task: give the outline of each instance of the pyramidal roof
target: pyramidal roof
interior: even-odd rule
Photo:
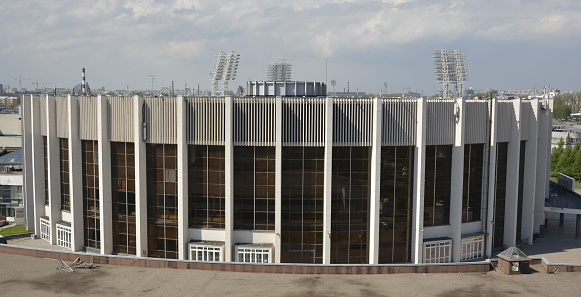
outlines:
[[[516,247],[511,247],[498,254],[498,257],[502,258],[506,260],[527,260],[529,259],[527,255],[518,248]]]

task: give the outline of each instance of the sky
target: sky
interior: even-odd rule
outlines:
[[[393,93],[407,89],[431,96],[440,88],[434,78],[433,51],[442,49],[466,51],[469,78],[464,87],[505,90],[538,89],[549,86],[563,90],[581,90],[581,0],[382,0],[331,0],[327,1],[307,0],[282,1],[270,0],[98,0],[21,0],[0,2],[0,84],[18,87],[20,77],[23,88],[46,87],[72,87],[81,82],[81,68],[86,68],[86,76],[91,88],[146,90],[153,88],[170,87],[173,80],[176,89],[191,88],[210,89],[210,73],[215,55],[220,51],[241,53],[237,79],[229,83],[230,89],[246,85],[247,80],[264,80],[266,64],[285,61],[293,65],[292,80],[328,81],[328,90],[332,91],[331,80],[336,80],[335,91],[349,90],[377,93],[381,90]]]

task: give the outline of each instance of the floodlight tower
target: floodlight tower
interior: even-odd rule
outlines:
[[[282,62],[284,63],[272,63],[268,65],[267,72],[267,81],[290,81],[291,79],[292,65],[288,63]]]
[[[236,76],[240,57],[240,54],[233,52],[228,53],[220,52],[217,54],[215,56],[213,67],[211,73],[211,88],[212,96],[224,96],[227,90],[228,86],[228,80],[234,80]],[[219,90],[218,85],[221,80],[222,84],[222,90]]]
[[[435,77],[439,84],[441,84],[443,93],[441,97],[448,98],[456,96],[462,96],[463,92],[463,82],[467,80],[468,78],[465,52],[456,50],[452,51],[442,50],[434,51],[434,57]],[[455,92],[450,88],[453,83],[455,86]]]
[[[228,81],[230,80],[234,80],[236,77],[238,67],[240,58],[240,54],[237,53],[233,51],[232,51],[226,55],[226,59],[225,68],[223,73],[222,86],[222,95],[226,95],[226,93],[228,89]]]

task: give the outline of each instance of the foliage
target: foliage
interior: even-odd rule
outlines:
[[[553,114],[554,118],[562,119],[566,119],[571,113],[575,113],[581,111],[581,93],[568,93],[564,94],[561,94],[554,97],[553,102]]]
[[[492,98],[496,97],[496,95],[489,92],[480,92],[482,93],[478,93],[471,97],[477,97],[481,99],[487,99],[491,98],[492,95]]]
[[[551,155],[551,169],[550,173],[551,177],[556,178],[558,173],[562,173],[572,177],[576,179],[577,181],[581,181],[581,146],[578,144],[572,147],[563,148],[563,142],[561,141],[558,145],[558,147],[554,149]]]
[[[17,225],[11,227],[5,228],[1,230],[0,231],[0,235],[5,236],[15,235],[20,234],[28,233],[32,233],[34,231],[26,230],[26,226],[22,225]]]

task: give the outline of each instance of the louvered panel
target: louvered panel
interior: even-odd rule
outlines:
[[[319,98],[282,98],[282,111],[283,117],[282,128],[283,132],[282,139],[283,145],[288,146],[324,146],[325,99]]]
[[[186,98],[186,135],[188,144],[207,145],[224,145],[224,141],[225,103],[224,98],[204,97],[198,97],[194,98]]]
[[[416,137],[417,104],[417,100],[413,99],[382,99],[382,146],[410,146],[415,145]]]
[[[371,99],[335,99],[333,107],[333,142],[335,146],[370,146],[371,144],[373,115],[373,105]]]
[[[436,100],[427,100],[426,131],[426,141],[427,145],[445,145],[454,143],[455,128],[454,105],[454,100],[445,99],[445,100],[438,99]]]
[[[69,121],[68,110],[68,97],[56,97],[56,109],[57,137],[62,138],[68,138],[69,131],[68,126]],[[73,101],[77,98],[73,97]]]
[[[78,100],[79,112],[79,135],[80,139],[85,140],[97,140],[98,136],[98,132],[97,128],[98,124],[98,113],[97,115],[98,107],[98,97],[82,96],[84,97],[77,97],[72,99]]]
[[[464,118],[465,116],[465,143],[467,144],[486,143],[488,135],[486,130],[487,126],[487,122],[489,119],[489,115],[488,102],[480,100],[467,100],[464,107],[465,113]]]
[[[233,129],[234,133],[233,138],[234,145],[267,146],[275,145],[276,116],[275,107],[275,98],[235,98],[233,101]]]
[[[147,136],[146,142],[150,143],[169,144],[175,144],[177,131],[176,126],[176,97],[166,98],[151,98],[145,98],[144,103],[145,112],[144,113],[147,130],[146,134]]]
[[[41,96],[39,100],[40,102],[40,114],[41,132],[42,136],[47,136],[47,115],[46,117],[47,109],[47,100],[46,96]]]
[[[532,108],[532,102],[527,100],[528,101],[522,101],[521,105],[520,130],[521,140],[528,140],[529,136],[529,126],[532,121],[534,121],[530,118],[534,116],[534,114]]]
[[[110,129],[111,141],[118,142],[134,142],[134,110],[133,105],[134,101],[134,97],[108,97],[108,105],[111,124]]]
[[[512,101],[498,101],[497,106],[497,123],[495,126],[497,130],[497,142],[506,142],[510,141],[512,127],[516,122],[516,116],[514,106]]]

